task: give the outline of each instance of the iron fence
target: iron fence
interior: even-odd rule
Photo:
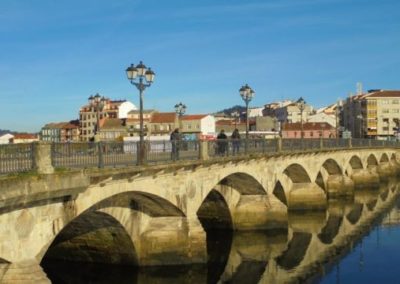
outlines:
[[[149,164],[164,163],[176,161],[181,160],[198,160],[200,155],[200,146],[199,141],[169,141],[163,140],[165,141],[150,141],[146,143],[146,155],[145,159]]]
[[[16,173],[29,171],[34,168],[34,144],[30,143],[26,144],[8,144],[0,145],[0,174]]]
[[[208,157],[222,157],[235,156],[256,153],[261,153],[276,152],[278,146],[277,139],[248,139],[247,141],[244,139],[218,139],[216,140],[208,141]]]
[[[52,165],[55,167],[73,168],[106,167],[120,167],[132,165],[136,165],[138,161],[138,156],[139,142],[79,142],[75,143],[52,143]],[[170,141],[145,141],[143,154],[145,162],[150,164],[165,163],[177,160],[197,160],[199,157],[200,146],[198,141],[177,141],[177,144]]]
[[[254,153],[274,153],[279,150],[285,152],[324,149],[356,148],[375,147],[400,147],[399,141],[393,141],[358,139],[281,139],[247,139],[223,139],[204,142],[209,157],[223,157],[241,155],[246,155]],[[54,168],[124,167],[122,166],[138,165],[139,142],[72,142],[68,143],[51,143],[51,160]],[[144,162],[148,164],[156,164],[169,163],[180,160],[197,160],[201,158],[201,141],[146,141],[143,153]],[[34,144],[8,144],[0,146],[0,174],[17,173],[31,170],[35,167]]]
[[[321,144],[323,148],[345,148],[349,147],[349,139],[322,139],[321,142],[323,144]]]

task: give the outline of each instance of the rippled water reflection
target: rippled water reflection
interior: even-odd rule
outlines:
[[[42,264],[52,283],[219,283],[295,283],[299,282],[346,283],[398,283],[397,265],[400,261],[400,200],[398,196],[399,186],[398,181],[389,181],[388,185],[383,185],[377,190],[357,190],[353,201],[338,200],[330,202],[327,212],[319,212],[289,213],[287,229],[251,232],[234,232],[219,230],[207,232],[207,245],[209,260],[208,265],[179,266],[172,267],[133,268],[128,266],[95,265],[47,261]]]

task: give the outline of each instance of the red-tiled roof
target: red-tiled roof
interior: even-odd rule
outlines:
[[[13,139],[36,139],[38,138],[36,134],[24,133],[20,133],[18,134],[14,134],[14,135]]]
[[[380,90],[382,91],[373,92],[366,95],[367,98],[371,98],[390,97],[400,97],[400,91],[398,90]]]
[[[167,113],[154,113],[151,118],[150,122],[153,123],[174,123],[176,119],[176,113],[174,112],[169,112]]]
[[[303,130],[334,130],[335,128],[329,124],[324,122],[315,122],[317,123],[305,122],[307,123],[303,123]],[[301,130],[301,123],[299,122],[295,123],[285,123],[282,125],[282,129],[285,131],[293,130],[297,130],[297,131]]]
[[[100,129],[111,129],[120,128],[124,128],[124,121],[120,119],[114,118],[106,118],[100,120]]]
[[[200,114],[198,115],[185,115],[181,117],[181,120],[199,120],[209,115],[205,114]]]

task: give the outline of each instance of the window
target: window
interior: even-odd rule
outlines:
[[[389,113],[389,109],[384,109],[383,108],[382,113]]]
[[[392,113],[399,113],[399,109],[392,109]]]

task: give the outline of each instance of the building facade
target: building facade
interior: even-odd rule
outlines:
[[[296,123],[301,121],[305,122],[307,121],[309,116],[313,114],[313,110],[312,106],[305,104],[302,113],[297,103],[292,103],[285,106],[276,108],[274,112],[277,119],[280,123]]]
[[[88,141],[93,140],[96,133],[101,125],[97,125],[97,121],[99,121],[105,118],[111,118],[126,119],[130,111],[137,109],[131,102],[124,100],[112,100],[107,98],[103,98],[101,107],[97,108],[95,103],[93,101],[93,97],[89,97],[88,103],[80,108],[79,116],[81,141]]]
[[[303,124],[303,138],[307,139],[324,138],[336,138],[336,128],[332,127],[329,123],[313,123],[307,122]],[[286,123],[282,125],[282,138],[302,138],[301,123],[299,122],[295,123]]]
[[[341,118],[343,127],[351,132],[353,137],[357,138],[388,139],[399,138],[400,101],[400,91],[394,90],[369,90],[367,93],[351,96],[344,101]]]
[[[186,134],[192,134],[198,138],[202,138],[202,136],[215,135],[215,120],[214,116],[210,115],[183,115],[180,119],[180,125],[181,133]]]
[[[41,129],[40,134],[40,140],[44,141],[55,142],[75,142],[80,140],[79,121],[71,121],[67,122],[51,123],[47,124]]]

